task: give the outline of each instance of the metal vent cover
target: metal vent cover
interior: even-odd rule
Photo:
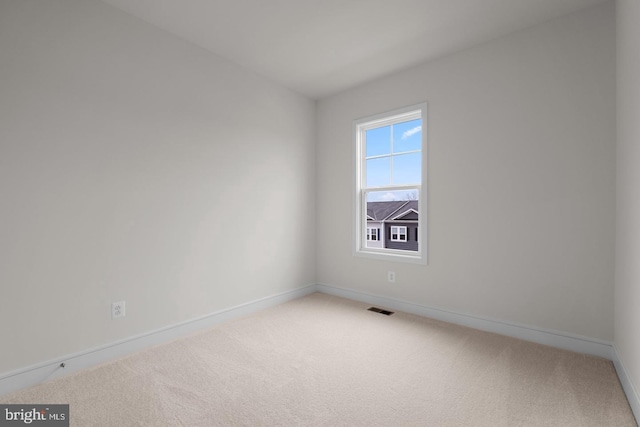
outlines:
[[[375,312],[389,316],[393,314],[394,314],[394,312],[386,310],[376,307],[371,307],[366,310]]]

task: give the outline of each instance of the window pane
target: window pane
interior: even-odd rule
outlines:
[[[418,251],[417,241],[407,244],[410,239],[407,223],[414,224],[419,220],[419,212],[418,189],[412,190],[390,191],[374,191],[366,193],[366,218],[367,236],[372,236],[365,241],[366,248],[376,248],[413,251]],[[384,228],[377,228],[386,223]]]
[[[377,128],[366,131],[366,157],[389,154],[391,147],[391,126],[385,126],[383,127]]]
[[[422,132],[421,119],[414,120],[393,125],[393,152],[397,153],[409,151],[420,150],[422,143]]]
[[[391,180],[390,158],[388,157],[372,159],[366,161],[366,187],[389,185]]]
[[[393,184],[421,184],[421,152],[416,153],[393,156]]]

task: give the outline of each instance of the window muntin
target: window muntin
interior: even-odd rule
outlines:
[[[426,202],[422,196],[426,174],[424,162],[426,148],[423,128],[426,123],[426,103],[416,106],[377,116],[356,121],[354,125],[356,156],[356,213],[354,223],[356,245],[355,254],[384,258],[390,255],[397,259],[426,263],[426,235],[418,237],[419,233],[424,233],[426,229]],[[392,213],[397,216],[411,208],[417,215],[408,221],[417,225],[408,228],[404,225],[404,233],[393,233],[389,227],[396,227],[399,232],[402,226],[391,224]],[[379,228],[386,231],[378,233],[378,240],[374,243],[368,228]],[[391,202],[388,209],[380,202]]]

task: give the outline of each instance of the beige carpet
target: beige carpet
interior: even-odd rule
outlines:
[[[635,422],[612,365],[609,361],[401,313],[389,317],[365,310],[368,305],[322,294],[315,294],[168,344],[149,349],[126,358],[0,398],[3,403],[69,403],[73,426],[204,426],[227,425],[266,426],[564,426],[636,426]]]

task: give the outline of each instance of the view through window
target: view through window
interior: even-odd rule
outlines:
[[[408,257],[422,259],[423,252],[419,237],[423,228],[426,205],[423,200],[424,129],[426,106],[422,105],[355,122],[357,161],[356,196],[357,200],[356,237],[356,251],[362,253]]]

